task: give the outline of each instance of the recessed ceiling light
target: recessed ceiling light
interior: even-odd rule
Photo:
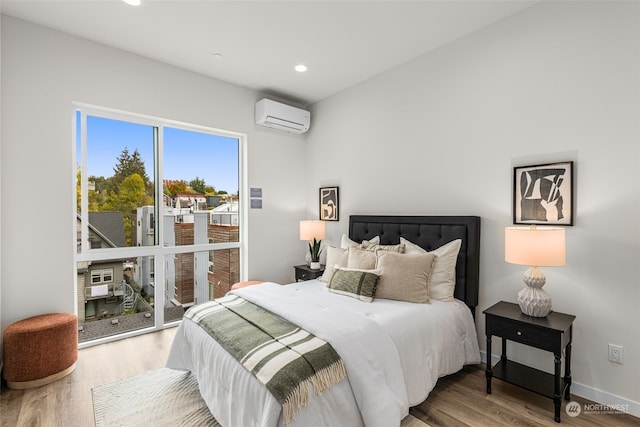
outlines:
[[[214,59],[219,60],[223,58],[223,55],[220,53],[215,53],[212,55]]]
[[[307,66],[303,64],[299,64],[294,67],[295,71],[302,73],[302,72],[306,72],[308,68],[307,67]]]
[[[127,4],[133,6],[140,6],[142,2],[142,0],[122,0]]]

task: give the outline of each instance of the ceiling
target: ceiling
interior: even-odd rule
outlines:
[[[130,6],[119,0],[0,0],[2,13],[138,54],[198,73],[289,100],[303,106],[320,100],[495,22],[532,5],[536,1],[514,0],[456,0],[370,1],[300,0],[296,1],[142,0],[142,6]],[[294,66],[300,63],[307,65],[308,71],[303,73],[294,72]]]

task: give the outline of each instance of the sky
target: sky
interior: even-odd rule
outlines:
[[[239,180],[239,143],[237,139],[181,129],[164,127],[164,152],[163,179],[190,181],[197,177],[204,180],[206,184],[212,186],[218,191],[224,190],[231,194],[238,192]],[[87,176],[103,176],[107,178],[114,175],[113,169],[125,146],[131,156],[136,148],[144,162],[148,177],[153,180],[153,127],[139,124],[96,117],[87,116]]]

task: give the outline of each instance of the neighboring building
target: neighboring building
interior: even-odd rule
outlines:
[[[180,209],[181,208],[187,208],[191,209],[195,211],[200,210],[207,210],[207,202],[205,196],[201,194],[181,193],[183,194],[177,194],[173,199],[173,207]]]
[[[126,312],[137,311],[148,311],[153,308],[131,287],[133,265],[120,259],[78,263],[77,275],[78,319],[79,323],[120,315]],[[126,246],[122,211],[110,212],[89,212],[89,241],[91,249],[113,248]],[[80,230],[80,215],[77,216],[78,225],[77,229]],[[78,245],[80,245],[80,235],[78,235]]]
[[[197,303],[224,296],[234,282],[239,281],[239,249],[222,249],[213,251],[183,253],[172,256],[173,262],[169,262],[165,267],[165,308],[180,306],[186,308]],[[211,210],[207,210],[206,202],[203,209],[181,207],[189,199],[184,195],[177,195],[175,201],[167,199],[163,211],[164,230],[174,230],[164,235],[164,246],[181,246],[199,244],[233,242],[239,241],[238,211],[238,201],[233,201],[222,204]],[[137,233],[137,246],[152,245],[156,237],[153,227],[154,206],[145,206],[137,209],[136,215]],[[138,258],[134,278],[148,294],[152,295],[155,282],[153,271],[153,259]],[[197,194],[191,201],[193,206],[203,207],[201,197]]]
[[[122,309],[127,285],[124,279],[123,268],[123,262],[119,260],[84,263],[84,268],[78,267],[77,271],[78,283],[78,321],[81,323],[121,314],[125,311]]]
[[[209,258],[208,278],[210,298],[219,298],[225,295],[230,289],[232,285],[240,280],[240,268],[239,264],[240,256],[238,248],[210,251]],[[208,235],[211,240],[216,243],[229,242],[239,242],[239,227],[236,219],[236,225],[208,225]]]
[[[114,247],[126,247],[126,240],[122,212],[118,211],[102,211],[100,212],[89,212],[89,241],[91,249]]]
[[[232,201],[221,204],[213,209],[209,210],[210,219],[208,224],[216,225],[239,226],[238,217],[238,201]]]
[[[207,206],[214,208],[218,206],[222,203],[222,200],[223,196],[219,195],[207,195],[206,197],[205,195]]]

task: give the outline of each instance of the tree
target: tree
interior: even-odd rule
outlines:
[[[77,206],[76,206],[78,214],[81,210],[81,170],[79,166],[77,167],[76,178],[76,202]]]
[[[110,180],[103,177],[88,176],[89,183],[93,183],[95,190],[88,190],[88,212],[95,212],[103,210],[103,205],[108,194],[109,182]],[[81,205],[82,199],[81,186],[82,172],[79,166],[76,173],[76,192],[77,212],[81,212]]]
[[[196,193],[205,195],[206,191],[206,185],[204,180],[196,176],[194,179],[189,182],[189,187]]]
[[[118,187],[119,191],[117,197],[119,208],[117,209],[126,212],[134,210],[140,206],[153,205],[153,199],[146,195],[144,180],[139,174],[135,173],[124,179]]]
[[[147,195],[144,180],[139,174],[135,173],[123,179],[118,188],[118,192],[111,192],[103,204],[104,210],[110,210],[121,211],[123,215],[125,234],[127,240],[127,244],[131,247],[132,241],[132,226],[133,212],[139,207],[149,205],[153,205],[153,198]]]
[[[164,187],[164,194],[165,194],[173,198],[178,194],[187,192],[187,184],[185,180],[174,181],[166,180]]]
[[[106,178],[102,176],[97,177],[95,176],[89,176],[88,179],[89,183],[93,183],[93,190],[89,189],[88,192],[88,212],[97,212],[103,210],[103,205],[110,191],[116,190],[111,183],[111,178]]]
[[[106,200],[109,194],[107,190],[97,191],[91,191],[91,189],[88,193],[88,212],[96,212],[104,210],[103,207]]]
[[[97,192],[101,192],[105,190],[109,190],[110,188],[110,184],[111,178],[106,178],[102,176],[96,177],[98,176],[89,176],[87,181],[95,183],[94,184],[95,190]]]
[[[124,179],[137,173],[142,179],[145,187],[149,184],[150,180],[146,172],[144,162],[136,148],[131,156],[126,146],[120,155],[117,159],[117,163],[114,167],[114,175],[112,179],[113,188],[117,188],[121,184]]]

